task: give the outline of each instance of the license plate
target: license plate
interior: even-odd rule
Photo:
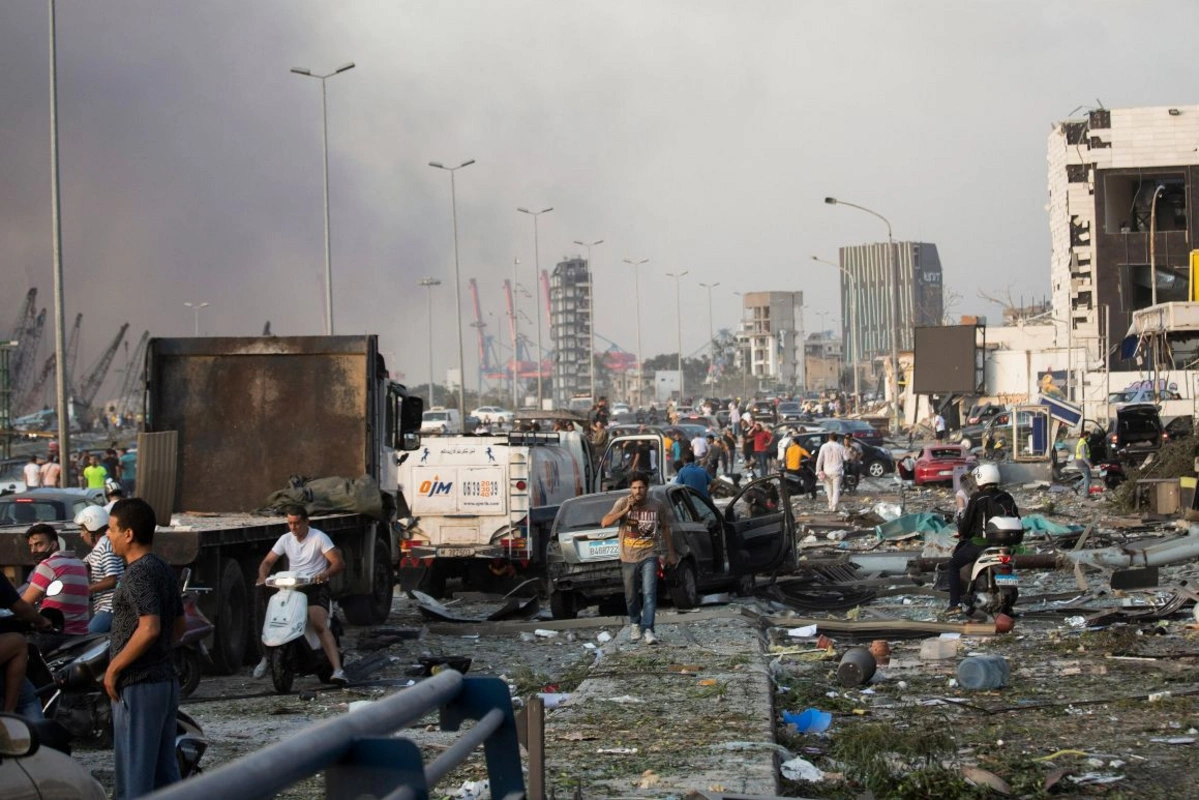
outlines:
[[[996,584],[999,586],[1014,586],[1019,584],[1018,576],[1014,574],[999,574],[994,576]]]
[[[440,557],[454,558],[463,557],[469,557],[473,555],[475,551],[471,548],[461,547],[445,547],[437,549],[437,555]]]
[[[586,542],[583,551],[583,558],[595,560],[615,558],[619,556],[619,542],[616,540],[605,540],[607,541]]]
[[[942,470],[937,473],[941,476],[952,476],[953,472],[952,470]]]

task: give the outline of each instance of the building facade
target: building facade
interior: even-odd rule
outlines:
[[[742,347],[743,366],[748,366],[750,374],[757,379],[759,385],[779,385],[790,388],[804,386],[802,292],[771,291],[746,293],[742,295],[743,302],[741,330],[739,337]]]
[[[839,388],[842,369],[842,340],[830,331],[819,331],[809,335],[805,342],[805,366],[806,388],[810,391],[822,391],[835,390]]]
[[[557,263],[550,277],[550,339],[553,352],[552,395],[559,407],[566,407],[572,396],[590,393],[594,362],[591,356],[592,312],[591,294],[592,288],[590,271],[586,259],[574,258]]]
[[[840,282],[842,315],[842,337],[846,344],[846,360],[861,363],[888,357],[891,351],[892,317],[889,245],[885,242],[839,248],[839,258],[842,269]],[[942,269],[936,245],[922,242],[896,242],[894,246],[898,275],[898,309],[899,351],[910,351],[913,346],[913,327],[940,325],[943,318]],[[850,328],[856,321],[856,330]]]
[[[1108,368],[1119,368],[1119,354],[1114,345],[1131,324],[1133,312],[1153,303],[1155,281],[1157,303],[1190,299],[1189,266],[1194,240],[1191,232],[1199,220],[1189,203],[1190,189],[1199,179],[1199,106],[1120,109],[1095,109],[1085,117],[1056,123],[1048,138],[1047,157],[1051,248],[1051,298],[1060,340],[1086,344],[1089,369],[1103,366],[1105,351],[1109,352]]]

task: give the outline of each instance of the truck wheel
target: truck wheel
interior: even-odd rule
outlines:
[[[549,597],[551,611],[554,619],[573,619],[577,617],[578,609],[578,602],[576,594],[569,590],[552,590]]]
[[[377,539],[374,546],[374,561],[372,571],[371,593],[362,595],[355,595],[344,597],[340,604],[350,625],[372,625],[384,623],[390,614],[392,605],[393,589],[395,578],[389,550],[385,542]]]
[[[223,675],[235,674],[242,665],[245,652],[247,629],[251,615],[248,593],[240,564],[232,558],[222,559],[219,588],[218,610],[215,622],[212,657],[216,672]]]
[[[669,593],[673,603],[677,609],[690,609],[698,605],[699,601],[697,578],[694,565],[689,559],[681,562],[676,568],[674,578],[671,582]]]

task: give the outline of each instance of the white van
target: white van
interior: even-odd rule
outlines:
[[[420,434],[447,435],[462,434],[463,430],[461,417],[457,409],[434,408],[423,413]]]

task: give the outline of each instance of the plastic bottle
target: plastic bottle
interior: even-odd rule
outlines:
[[[982,655],[967,657],[959,663],[957,670],[957,677],[959,685],[965,689],[976,690],[983,690],[994,689],[1006,686],[1010,675],[1008,663],[1004,657],[996,655]]]

